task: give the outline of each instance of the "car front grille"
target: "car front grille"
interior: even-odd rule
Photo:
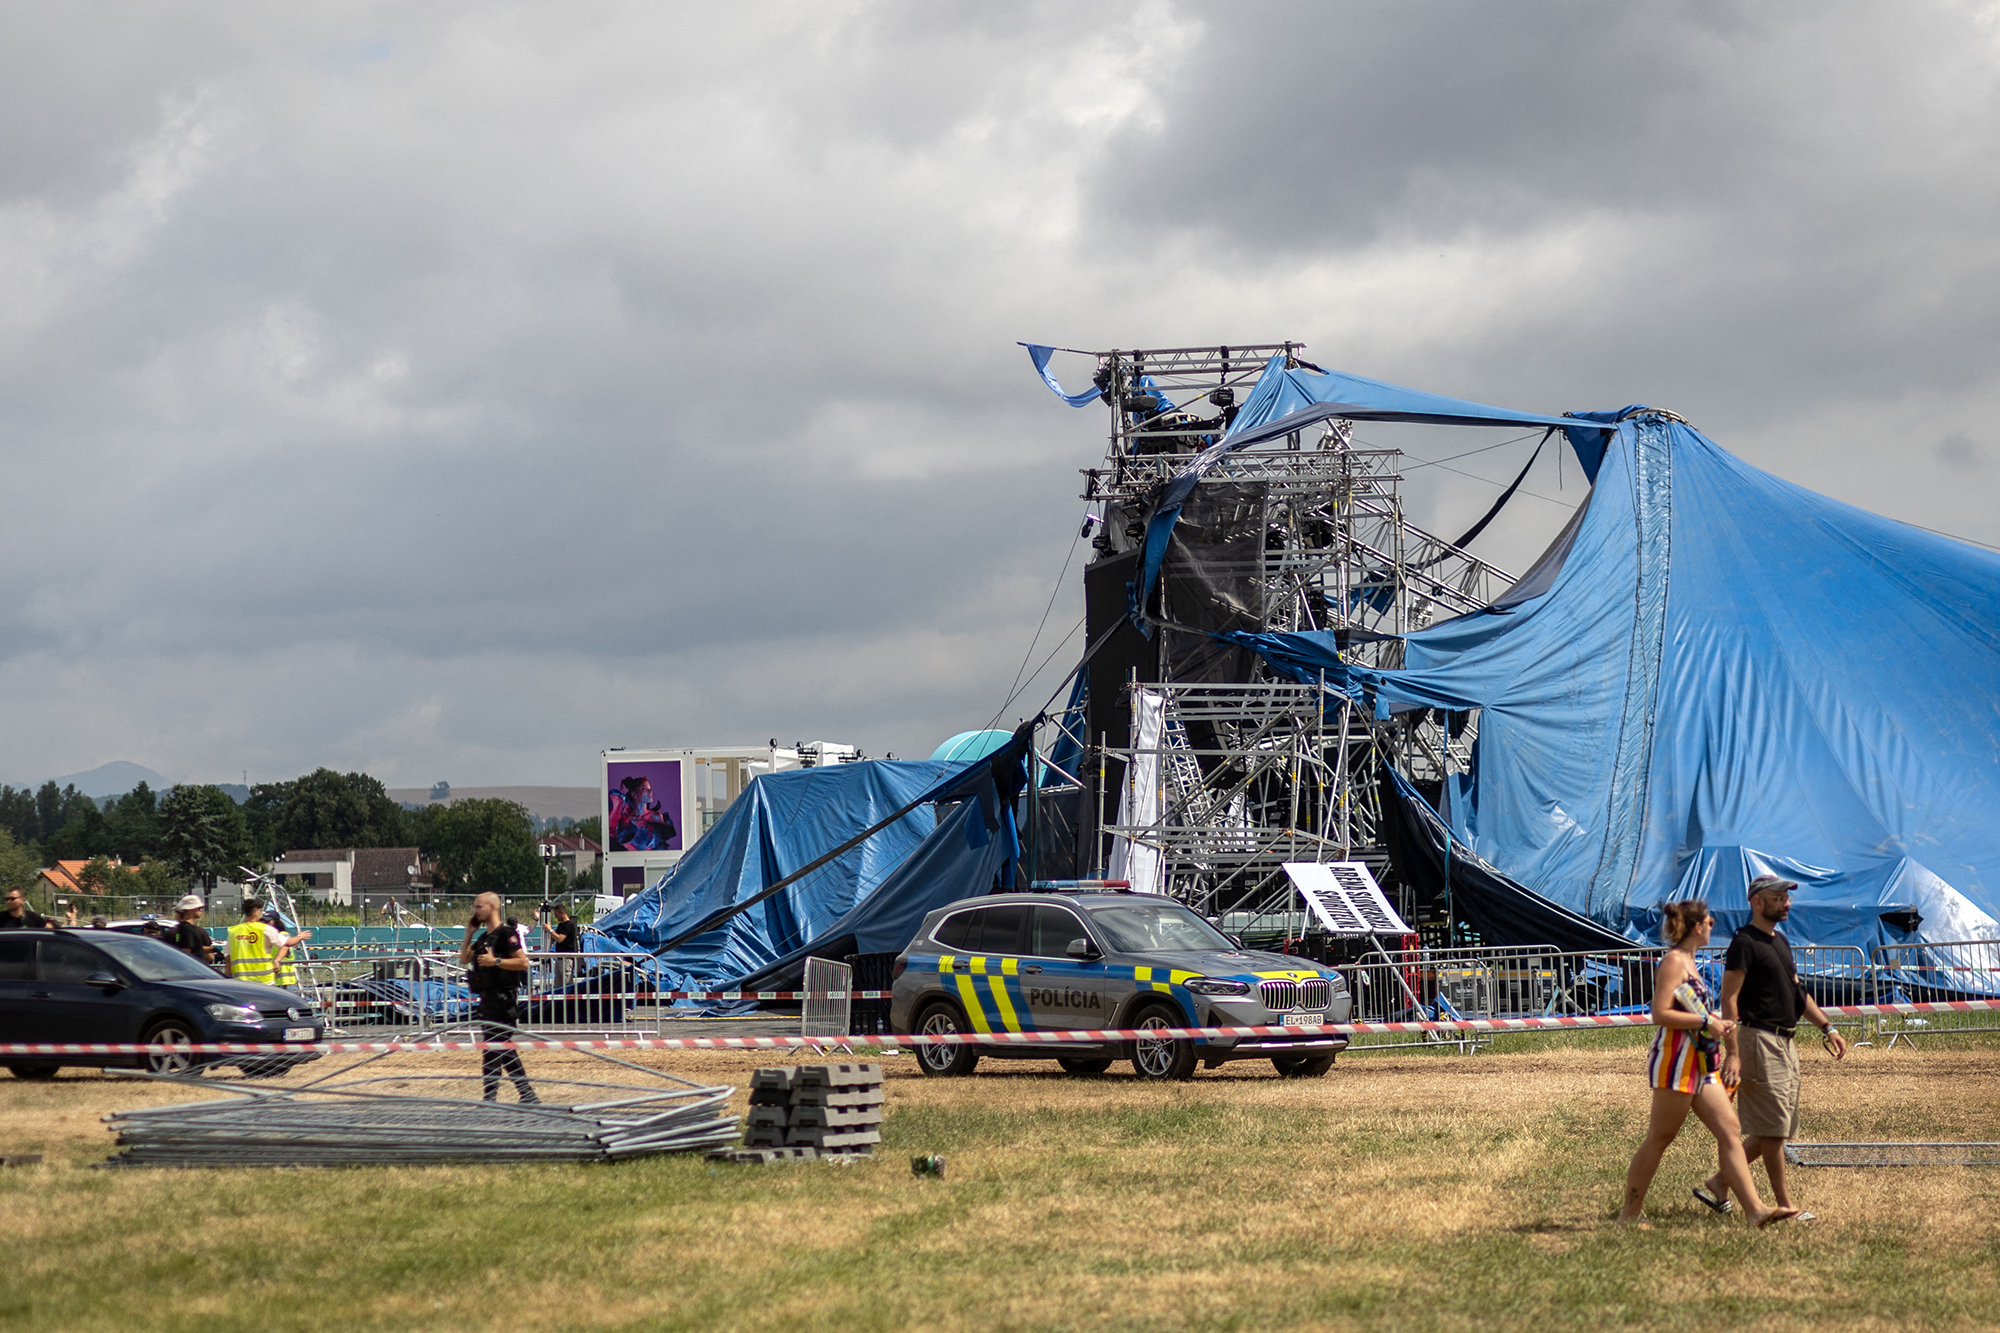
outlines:
[[[1287,980],[1269,980],[1261,983],[1259,989],[1260,999],[1268,1010],[1281,1013],[1296,1010],[1325,1010],[1331,1001],[1331,985],[1326,979],[1312,979],[1301,983]]]

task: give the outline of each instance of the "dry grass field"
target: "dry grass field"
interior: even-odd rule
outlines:
[[[2000,1172],[1977,1168],[1795,1171],[1797,1194],[1822,1220],[1761,1235],[1709,1215],[1687,1196],[1712,1156],[1692,1121],[1655,1184],[1645,1233],[1610,1221],[1646,1106],[1636,1033],[1510,1039],[1478,1056],[1387,1055],[1345,1060],[1324,1081],[1281,1082],[1264,1066],[1226,1067],[1182,1086],[1145,1086],[1123,1072],[1077,1080],[1044,1063],[987,1062],[972,1080],[922,1081],[908,1060],[892,1061],[887,1144],[872,1162],[725,1169],[691,1157],[600,1167],[183,1171],[94,1171],[111,1147],[100,1114],[185,1092],[73,1070],[51,1085],[0,1079],[7,1152],[44,1152],[46,1164],[0,1171],[0,1327],[42,1330],[595,1329],[1189,1328],[1578,1329],[1755,1327],[1759,1329],[2000,1328]],[[2000,1139],[2000,1042],[1952,1037],[1922,1051],[1862,1049],[1839,1067],[1813,1049],[1805,1057],[1808,1138]],[[658,1063],[692,1077],[742,1086],[764,1056],[676,1052]],[[944,1180],[914,1179],[907,1158],[919,1151],[947,1156]]]

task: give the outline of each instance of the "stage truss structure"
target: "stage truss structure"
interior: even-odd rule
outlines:
[[[1096,849],[1105,856],[1118,838],[1159,853],[1161,887],[1197,911],[1263,933],[1307,921],[1282,865],[1288,861],[1362,861],[1385,869],[1378,767],[1384,757],[1421,783],[1467,766],[1477,714],[1446,719],[1427,711],[1378,722],[1324,687],[1274,678],[1260,669],[1241,682],[1175,680],[1164,664],[1158,681],[1128,680],[1127,692],[1157,691],[1165,705],[1157,745],[1105,745],[1093,769],[1156,781],[1156,818],[1121,823],[1119,789],[1092,793],[1105,807]],[[1350,421],[1339,420],[1225,456],[1196,486],[1260,498],[1264,539],[1255,570],[1258,630],[1346,630],[1352,662],[1389,669],[1402,666],[1403,635],[1488,605],[1516,581],[1510,574],[1407,520],[1400,497],[1401,450],[1356,446]],[[1274,355],[1298,365],[1303,343],[1110,351],[1098,355],[1098,383],[1113,419],[1103,466],[1085,470],[1085,500],[1100,508],[1099,559],[1135,550],[1158,490],[1214,440]],[[1171,590],[1162,609],[1167,620],[1202,624],[1194,608],[1173,605]]]

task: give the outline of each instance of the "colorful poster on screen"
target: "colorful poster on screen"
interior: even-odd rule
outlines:
[[[607,764],[607,795],[606,848],[607,852],[681,851],[686,844],[677,825],[681,812],[682,760],[665,761],[614,761]]]

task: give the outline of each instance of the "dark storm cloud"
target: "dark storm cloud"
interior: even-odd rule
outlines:
[[[179,777],[284,776],[325,761],[404,781],[589,781],[597,747],[823,736],[912,753],[999,710],[1076,530],[1078,468],[1098,460],[1103,421],[1048,398],[1013,339],[1108,347],[1303,336],[1323,362],[1530,408],[1673,405],[1757,462],[1876,508],[2000,538],[1965,488],[1992,410],[1995,29],[1979,13],[1942,6],[1017,6],[913,4],[833,6],[504,6],[14,10],[0,60],[0,442],[11,502],[0,538],[0,779],[19,781],[124,756]],[[1526,459],[1525,445],[1453,464],[1494,481],[1412,471],[1418,517],[1456,532]],[[1525,497],[1482,540],[1503,565],[1530,557],[1582,493],[1545,456]],[[1037,658],[1078,614],[1073,567]],[[1424,457],[1480,445],[1425,440]]]
[[[1416,251],[1563,233],[1579,268],[1515,307],[1516,335],[1475,351],[1493,381],[1554,392],[1596,383],[1680,394],[1761,425],[1810,396],[1963,389],[1987,379],[1999,310],[2000,256],[1990,225],[2000,199],[2000,98],[1991,15],[1959,6],[1727,3],[1634,6],[1417,4],[1389,6],[1250,7],[1211,29],[1171,83],[1160,125],[1129,130],[1114,148],[1121,169],[1098,177],[1097,197],[1124,228],[1154,234],[1179,229],[1220,256],[1299,262],[1389,246]],[[1160,189],[1177,175],[1222,188]]]

